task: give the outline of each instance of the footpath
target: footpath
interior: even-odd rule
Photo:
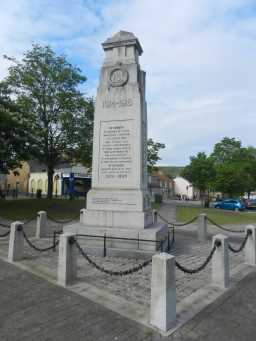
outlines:
[[[120,299],[126,291],[130,298],[126,301],[121,299],[120,304],[120,310],[113,311],[111,307],[98,300],[91,298],[88,283],[84,290],[88,291],[87,295],[80,295],[75,291],[68,290],[55,284],[57,254],[50,252],[39,256],[26,248],[24,260],[11,265],[6,260],[8,241],[1,240],[0,267],[0,341],[28,341],[32,340],[46,341],[56,340],[67,341],[72,340],[96,341],[107,340],[156,341],[162,340],[179,341],[227,341],[256,341],[256,271],[252,271],[240,281],[233,282],[233,286],[220,297],[204,309],[171,335],[167,337],[162,336],[156,331],[140,323],[138,319],[129,316],[123,313],[128,304],[135,304],[131,296],[136,296],[136,301],[140,296],[130,289],[134,288],[140,293],[139,289],[144,287],[141,297],[147,297],[146,293],[150,290],[150,272],[148,267],[140,276],[128,276],[125,281],[110,284],[97,273],[90,274],[90,267],[83,266],[84,273],[80,271],[80,279],[85,276],[87,282],[91,278],[90,286],[102,286],[100,298],[104,299],[103,293],[111,288],[119,291]],[[175,247],[172,252],[178,256],[184,263],[187,258],[187,265],[195,266],[193,255],[196,251],[197,258],[204,257],[203,244],[193,242],[191,238],[182,234],[188,235],[188,231],[178,231]],[[177,272],[177,286],[178,298],[190,296],[190,291],[204,286],[208,275],[206,270],[198,277],[184,276]],[[161,211],[168,220],[175,221],[175,208],[168,205],[163,205]],[[239,265],[241,256],[237,255],[233,260],[234,265]],[[39,270],[40,274],[36,272],[27,271],[31,266]],[[197,302],[190,306],[191,312],[196,311]],[[118,258],[113,266],[120,266]],[[31,226],[27,231],[33,235]],[[143,299],[139,302],[143,309]],[[104,262],[109,262],[107,256]],[[49,242],[43,240],[39,243]],[[42,276],[43,272],[48,275]]]
[[[256,341],[256,291],[255,287],[256,279],[256,272],[249,275],[239,283],[237,287],[230,290],[222,297],[212,304],[179,330],[169,337],[163,337],[156,332],[121,316],[87,299],[58,286],[53,285],[45,280],[5,262],[0,259],[0,341],[54,341],[110,341],[114,340],[145,341],[157,341],[161,340],[180,341]]]

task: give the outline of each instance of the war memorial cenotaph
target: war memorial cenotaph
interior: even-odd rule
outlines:
[[[139,58],[143,51],[139,42],[133,33],[121,31],[105,41],[102,45],[105,52],[105,58],[100,75],[100,81],[97,91],[94,120],[92,180],[92,188],[87,195],[87,206],[80,218],[80,223],[64,226],[64,232],[70,232],[92,236],[103,236],[121,238],[133,238],[142,241],[107,239],[107,247],[108,253],[114,254],[126,253],[130,255],[146,252],[153,252],[160,249],[160,240],[164,251],[167,246],[168,228],[166,224],[153,222],[153,217],[148,189],[147,160],[147,111],[145,97],[145,79],[146,73],[140,69]],[[101,254],[103,240],[99,238],[85,238],[88,252],[95,254]],[[158,242],[146,242],[142,240],[149,240]]]

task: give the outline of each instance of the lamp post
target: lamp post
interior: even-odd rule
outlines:
[[[58,174],[54,177],[55,185],[55,195],[57,199],[58,191],[58,185],[59,175]]]

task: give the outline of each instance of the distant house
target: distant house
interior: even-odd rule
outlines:
[[[161,172],[158,171],[153,174],[149,176],[149,190],[153,198],[155,194],[161,194],[164,200],[165,199],[173,197],[174,193],[174,183],[172,178],[166,175]]]
[[[5,189],[6,179],[7,175],[2,173],[0,173],[0,187],[1,191],[3,189]]]
[[[22,162],[22,167],[15,170],[6,175],[3,175],[0,179],[0,188],[8,195],[20,193],[25,194],[35,194],[40,189],[43,195],[47,195],[48,184],[47,167],[43,164],[38,163],[37,161],[32,160],[27,162]],[[53,178],[53,192],[56,196],[67,195],[71,194],[77,196],[82,195],[86,195],[91,186],[91,177],[87,169],[81,165],[72,166],[66,162],[62,162],[57,165]]]
[[[193,199],[197,199],[199,196],[198,190],[194,188],[192,184],[187,180],[184,178],[180,176],[178,176],[174,178],[174,189],[175,195],[180,197],[182,199],[189,199],[189,200]]]
[[[30,166],[28,162],[23,161],[22,163],[21,161],[21,167],[9,172],[5,177],[5,180],[3,188],[6,192],[6,194],[17,193],[27,193],[28,191],[28,183],[30,171]]]
[[[91,187],[91,176],[86,168],[79,164],[74,166],[64,163],[66,164],[61,164],[55,168],[55,171],[53,177],[53,194],[56,196],[70,195],[79,196],[85,196]],[[41,190],[42,194],[45,195],[47,194],[48,186],[48,178],[46,170],[39,172],[31,172],[29,180],[29,193],[32,194],[37,192],[37,190]]]

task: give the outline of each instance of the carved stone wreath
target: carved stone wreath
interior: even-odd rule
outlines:
[[[123,67],[117,67],[110,72],[109,81],[110,86],[114,87],[118,87],[123,86],[127,83],[129,75],[128,76],[128,71]]]

